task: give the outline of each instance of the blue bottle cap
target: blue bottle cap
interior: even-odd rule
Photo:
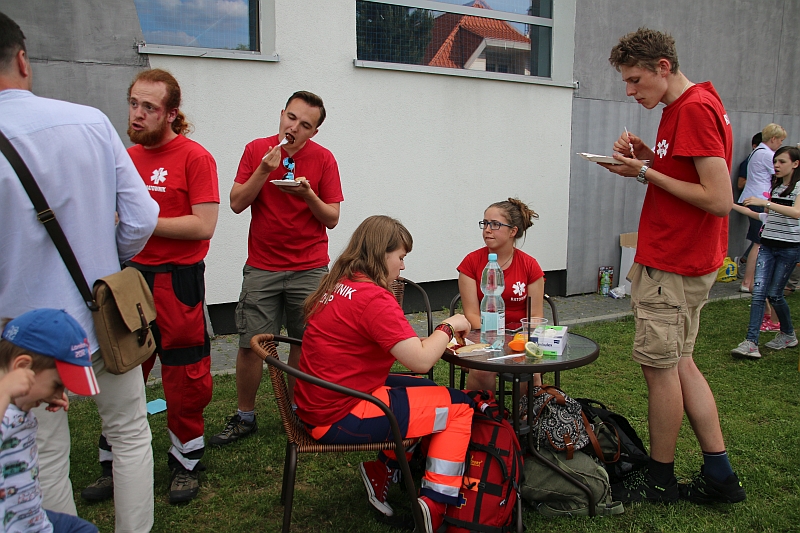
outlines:
[[[497,261],[497,254],[495,253],[489,253],[488,256],[488,260],[491,261]]]

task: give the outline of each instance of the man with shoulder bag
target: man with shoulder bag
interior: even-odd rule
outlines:
[[[0,241],[0,315],[14,317],[33,309],[47,307],[64,309],[86,329],[100,392],[95,398],[105,434],[119,459],[114,463],[116,531],[149,532],[153,523],[153,467],[150,429],[147,420],[143,379],[140,366],[117,376],[108,372],[99,352],[93,315],[44,225],[56,218],[89,286],[96,280],[120,271],[120,263],[139,253],[156,226],[159,206],[150,198],[123,145],[106,116],[94,108],[38,97],[32,94],[32,72],[21,28],[12,20],[0,12],[0,130],[8,139],[12,148],[26,165],[52,211],[37,213],[16,172],[5,156],[0,158],[0,214],[3,237]],[[76,515],[69,473],[70,438],[67,416],[63,411],[52,413],[41,407],[35,410],[39,425],[37,439],[40,462],[39,476],[45,509]]]
[[[128,89],[129,115],[128,137],[136,144],[127,150],[151,196],[161,207],[156,229],[144,249],[126,264],[142,272],[153,294],[157,315],[153,328],[157,347],[156,353],[143,364],[143,376],[146,380],[158,356],[161,362],[161,374],[167,406],[167,425],[171,444],[167,457],[171,473],[169,503],[190,502],[199,492],[199,473],[205,468],[200,461],[205,451],[203,413],[211,398],[210,344],[203,306],[205,297],[204,262],[217,221],[219,203],[218,180],[215,160],[207,150],[186,136],[191,128],[180,108],[181,92],[178,82],[169,72],[159,69],[140,71]],[[112,448],[102,434],[99,444],[99,458],[103,472],[100,478],[81,492],[83,499],[97,501],[113,497]]]

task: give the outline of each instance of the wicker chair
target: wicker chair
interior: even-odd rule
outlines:
[[[429,337],[434,331],[433,323],[432,308],[427,293],[421,286],[414,282],[405,278],[401,277],[395,280],[391,283],[390,288],[402,309],[406,287],[412,287],[420,293],[424,304],[427,316],[427,333]],[[433,367],[426,373],[417,373],[409,371],[392,372],[398,374],[426,375],[430,380],[434,380],[434,376]]]
[[[552,318],[552,325],[559,325],[558,313],[556,305],[552,298],[548,295],[544,293],[543,299],[550,307]],[[455,314],[459,304],[461,303],[461,297],[460,293],[457,293],[450,302],[449,309],[449,315],[451,316]],[[466,374],[465,369],[461,369],[460,382],[460,388],[463,390],[465,386]],[[556,387],[560,386],[560,372],[555,372]]]
[[[281,497],[281,503],[284,507],[283,533],[289,533],[291,518],[298,453],[333,453],[388,450],[396,450],[406,491],[412,499],[412,509],[414,521],[419,532],[424,530],[422,515],[415,497],[417,493],[405,455],[405,449],[414,443],[415,439],[403,439],[395,416],[383,402],[368,394],[325,381],[300,371],[279,360],[276,346],[279,342],[300,346],[301,341],[293,338],[268,334],[254,336],[251,342],[251,347],[256,354],[266,362],[269,367],[269,372],[283,427],[287,436],[287,440]],[[323,444],[313,439],[306,430],[304,425],[294,413],[289,402],[285,374],[290,374],[299,380],[303,380],[324,388],[371,402],[381,409],[389,419],[394,437],[393,441],[362,444]]]

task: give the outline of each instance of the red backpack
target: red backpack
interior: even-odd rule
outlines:
[[[459,498],[461,505],[448,505],[444,521],[447,526],[447,533],[469,533],[473,532],[500,533],[512,531],[512,519],[519,497],[519,490],[523,474],[523,459],[518,439],[508,421],[500,416],[493,418],[484,413],[495,414],[500,413],[496,403],[492,398],[488,403],[494,407],[481,412],[476,410],[473,417],[471,438],[465,462],[465,469]]]

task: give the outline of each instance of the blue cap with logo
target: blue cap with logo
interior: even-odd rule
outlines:
[[[100,392],[92,366],[91,353],[86,333],[79,323],[63,310],[43,308],[27,312],[8,322],[2,333],[3,339],[19,347],[38,354],[55,358],[59,375],[66,388],[75,393],[87,396],[95,395]]]

